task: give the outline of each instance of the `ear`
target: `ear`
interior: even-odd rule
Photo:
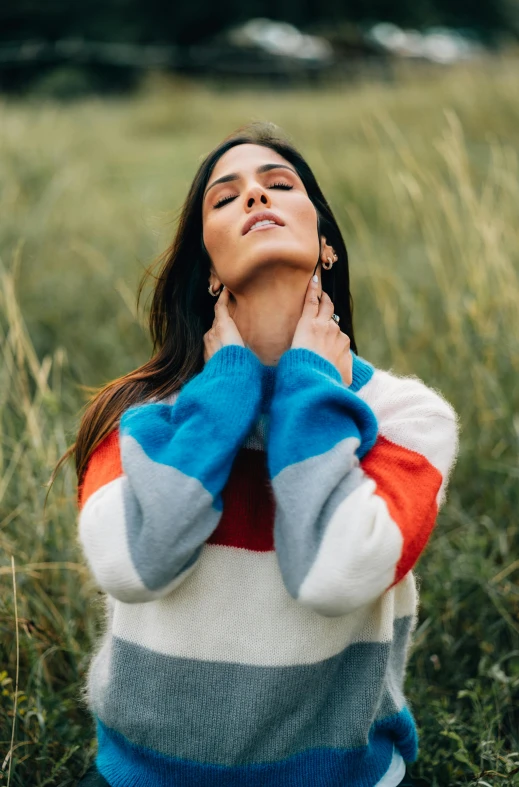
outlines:
[[[208,287],[210,285],[215,293],[221,288],[222,284],[222,283],[218,278],[212,271],[209,277]]]
[[[336,261],[337,257],[336,253],[332,246],[328,243],[326,238],[323,234],[320,237],[320,258],[322,263],[328,262],[328,258],[332,259],[332,263]]]

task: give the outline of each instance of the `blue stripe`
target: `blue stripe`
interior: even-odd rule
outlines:
[[[336,787],[343,784],[349,787],[374,787],[387,770],[391,761],[394,743],[404,758],[409,761],[416,759],[417,743],[414,721],[408,709],[404,708],[400,713],[373,725],[370,732],[368,745],[354,750],[326,749],[310,749],[288,759],[266,764],[230,766],[204,764],[179,758],[166,757],[146,748],[134,746],[124,737],[97,721],[98,751],[96,763],[100,772],[112,787],[194,787],[280,787]]]
[[[272,479],[287,466],[327,452],[342,440],[352,437],[359,439],[359,446],[356,452],[359,458],[363,457],[375,443],[378,429],[377,419],[369,406],[349,387],[345,386],[336,367],[323,357],[307,349],[299,348],[285,352],[278,363],[275,392],[270,413],[268,452],[269,471]],[[370,374],[369,365],[359,359],[354,362],[357,370],[356,383],[360,388]]]
[[[215,496],[225,487],[235,455],[260,415],[264,366],[250,349],[237,345],[225,345],[205,365],[202,371],[184,385],[173,405],[154,402],[130,407],[122,415],[120,421],[120,437],[128,435],[134,438],[153,462],[175,468],[186,475],[198,479],[211,495]],[[214,508],[221,510],[222,500],[218,498]]]

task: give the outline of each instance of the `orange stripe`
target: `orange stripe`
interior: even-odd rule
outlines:
[[[375,445],[362,460],[361,466],[365,473],[375,481],[377,494],[385,500],[391,517],[401,530],[403,537],[402,553],[396,568],[394,584],[398,583],[414,565],[425,546],[433,529],[437,515],[436,497],[442,481],[441,473],[421,454],[400,446],[379,435]]]
[[[119,430],[117,428],[110,432],[97,447],[90,458],[81,484],[78,489],[78,507],[80,511],[90,496],[100,488],[123,474],[120,452],[119,439]]]

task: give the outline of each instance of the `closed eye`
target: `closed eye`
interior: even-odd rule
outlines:
[[[219,208],[221,207],[228,202],[232,201],[236,198],[236,194],[235,196],[230,196],[222,198],[215,203],[213,207],[215,208]]]
[[[235,199],[237,195],[231,195],[222,198],[215,203],[213,207],[215,208],[219,208]],[[287,183],[281,183],[276,183],[272,184],[267,188],[274,188],[288,190],[292,190],[293,186]]]

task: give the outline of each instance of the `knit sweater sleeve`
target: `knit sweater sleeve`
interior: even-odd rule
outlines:
[[[455,412],[446,400],[415,377],[400,377],[376,369],[354,356],[354,366],[361,383],[357,392],[344,385],[336,367],[321,356],[309,350],[300,348],[287,351],[278,363],[268,437],[268,465],[276,503],[275,546],[284,582],[290,594],[302,604],[328,616],[346,614],[371,602],[403,578],[414,565],[432,531],[458,449],[458,422]]]
[[[79,492],[79,536],[86,558],[100,587],[115,598],[128,603],[153,600],[172,592],[194,569],[204,544],[216,527],[222,515],[222,491],[229,476],[234,458],[258,416],[261,402],[261,363],[249,349],[236,345],[226,345],[211,357],[199,374],[184,385],[173,404],[155,402],[129,407],[121,417],[119,427],[110,433],[91,455]]]

